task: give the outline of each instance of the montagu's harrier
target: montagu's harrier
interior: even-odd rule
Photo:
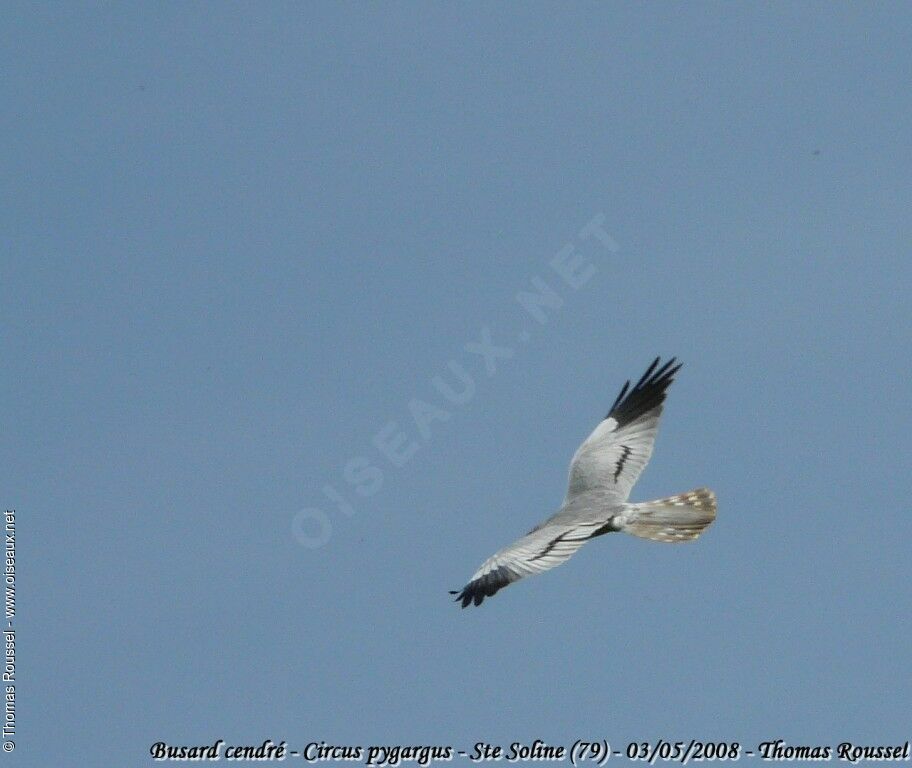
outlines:
[[[713,491],[703,488],[649,502],[627,503],[628,495],[651,456],[667,389],[680,367],[673,358],[660,367],[657,357],[632,389],[627,381],[606,417],[577,450],[571,462],[567,495],[559,511],[524,536],[485,561],[462,590],[451,592],[464,608],[471,603],[478,605],[504,587],[524,577],[548,570],[566,561],[587,541],[603,534],[620,531],[655,541],[675,543],[696,539],[715,519],[716,503]]]

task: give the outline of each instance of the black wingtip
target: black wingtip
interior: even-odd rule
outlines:
[[[460,591],[454,590],[450,590],[448,594],[455,595],[454,602],[462,602],[462,609],[466,608],[473,599],[473,595],[469,589],[470,584],[467,587]]]
[[[473,602],[476,606],[480,605],[484,598],[484,593],[476,589],[470,584],[460,591],[450,591],[450,595],[456,595],[454,602],[461,603],[461,607],[464,609]]]
[[[636,388],[642,387],[644,383],[651,375],[660,361],[660,357],[656,357],[652,362],[640,379],[637,383]]]
[[[621,390],[616,399],[609,410],[608,416],[606,418],[610,415],[621,401],[626,394],[628,390],[630,385],[630,381],[628,379],[623,386]]]
[[[470,582],[459,592],[451,591],[450,594],[456,595],[454,602],[461,602],[464,609],[471,603],[478,607],[488,597],[492,596],[517,578],[506,568],[501,566]]]
[[[676,357],[672,357],[658,368],[661,358],[656,357],[632,389],[628,380],[615,401],[606,418],[614,418],[620,427],[632,422],[660,405],[665,400],[666,390],[683,364],[677,362]]]

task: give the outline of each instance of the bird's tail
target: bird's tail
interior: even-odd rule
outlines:
[[[641,503],[627,504],[625,510],[614,523],[621,530],[641,538],[670,543],[684,542],[695,539],[714,521],[716,514],[716,500],[714,492],[706,488],[699,488],[679,495]]]

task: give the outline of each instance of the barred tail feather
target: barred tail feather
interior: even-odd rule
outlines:
[[[642,503],[628,504],[624,512],[616,522],[617,527],[621,530],[641,538],[670,543],[686,542],[695,539],[714,521],[716,514],[716,497],[710,489],[701,488],[678,495]]]

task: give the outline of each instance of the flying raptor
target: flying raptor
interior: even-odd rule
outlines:
[[[553,568],[567,560],[587,541],[607,533],[622,531],[643,538],[672,544],[696,539],[716,518],[716,498],[711,490],[703,488],[648,502],[628,503],[628,495],[651,456],[667,390],[681,366],[673,358],[659,367],[660,359],[656,358],[632,389],[627,380],[606,416],[577,450],[570,464],[567,496],[558,512],[535,527],[527,534],[486,560],[462,590],[451,592],[465,609],[471,602],[476,605],[515,581]]]

